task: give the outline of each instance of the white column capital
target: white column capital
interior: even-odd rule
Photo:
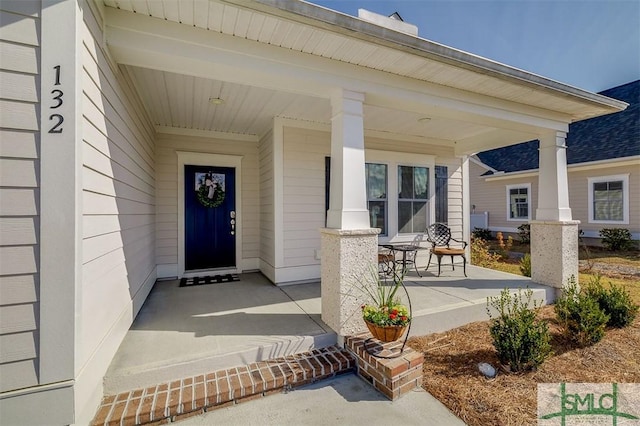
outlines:
[[[543,135],[539,139],[540,143],[539,146],[539,150],[552,148],[562,148],[567,149],[566,142],[567,132],[557,131],[555,132]]]
[[[332,114],[332,120],[341,114],[351,115],[363,117],[363,111],[364,93],[357,92],[341,89],[336,89],[332,94],[331,98]]]

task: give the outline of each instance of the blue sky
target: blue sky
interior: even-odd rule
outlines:
[[[396,11],[408,22],[418,26],[420,37],[456,48],[580,88],[596,92],[640,79],[640,0],[435,0],[309,0],[313,3],[355,16],[359,7],[387,16]]]

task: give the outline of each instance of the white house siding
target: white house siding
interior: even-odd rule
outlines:
[[[447,225],[450,227],[453,237],[457,239],[463,239],[464,212],[463,209],[463,180],[462,163],[460,159],[447,157],[436,157],[436,165],[447,167],[448,177],[447,187],[448,201],[448,218]]]
[[[318,274],[307,278],[318,278],[320,271],[316,251],[320,249],[320,234],[318,230],[325,226],[325,159],[330,153],[330,134],[320,131],[285,127],[284,131],[283,156],[283,204],[284,262],[282,266],[286,268],[313,268],[310,272]]]
[[[613,167],[573,170],[570,166],[568,175],[569,185],[569,200],[572,211],[573,218],[581,221],[579,228],[584,231],[587,236],[598,237],[598,231],[604,228],[624,228],[629,229],[636,239],[639,239],[640,229],[640,165],[637,161],[635,165],[628,165]],[[589,191],[588,179],[616,175],[629,175],[629,224],[617,224],[589,223],[588,189]]]
[[[274,188],[274,157],[273,132],[269,131],[259,142],[260,200],[260,268],[273,282],[275,279],[274,272],[276,263],[275,258],[275,212],[274,201],[275,197]]]
[[[573,219],[580,221],[579,229],[585,232],[586,236],[597,238],[599,230],[606,228],[624,228],[629,229],[635,239],[639,239],[640,229],[640,168],[637,164],[633,165],[626,164],[620,166],[602,167],[568,166],[569,200]],[[470,168],[470,180],[471,204],[475,204],[475,213],[489,212],[489,228],[495,231],[499,230],[516,232],[517,226],[528,221],[506,221],[507,208],[506,185],[530,184],[532,193],[531,202],[531,213],[534,219],[537,206],[538,194],[538,180],[537,169],[533,175],[520,178],[516,177],[494,180],[486,180],[480,176],[488,170],[472,162]],[[588,187],[588,179],[616,175],[629,175],[629,224],[617,224],[589,223]]]
[[[243,266],[248,269],[257,269],[260,252],[260,186],[258,141],[226,139],[221,138],[162,134],[158,134],[156,139],[157,219],[157,236],[156,263],[165,270],[177,270],[178,256],[178,164],[177,151],[241,156],[242,224],[242,258]]]
[[[528,220],[507,220],[507,202],[506,187],[512,185],[520,185],[531,184],[531,193],[529,198],[532,220],[535,216],[535,212],[538,202],[538,194],[537,175],[525,177],[493,180],[485,180],[481,175],[488,170],[470,161],[470,176],[469,180],[471,205],[475,205],[475,213],[480,214],[484,212],[489,212],[489,228],[495,231],[512,232],[517,232],[517,227],[524,223],[528,223]]]
[[[40,2],[0,2],[0,129],[0,392],[33,386],[39,384],[38,370],[39,356],[38,340],[39,318],[39,165],[40,142],[38,121],[39,85],[39,66]]]
[[[284,127],[283,174],[284,258],[283,267],[295,272],[286,275],[302,280],[319,278],[320,261],[316,255],[320,249],[320,234],[318,230],[325,226],[325,157],[330,156],[330,132],[299,128]],[[389,140],[373,137],[365,137],[365,150],[388,151],[435,156],[437,165],[445,165],[449,167],[449,221],[457,238],[462,238],[462,184],[461,161],[453,156],[453,150],[444,146],[428,145],[424,143]],[[422,252],[420,262],[426,263],[426,252]]]
[[[80,419],[94,411],[102,392],[102,378],[114,354],[156,279],[155,254],[155,162],[154,131],[128,76],[107,60],[99,14],[85,3],[83,9],[84,25],[80,31],[82,42],[80,55],[82,66],[82,189],[83,214],[82,281],[78,287],[76,369],[76,411]]]

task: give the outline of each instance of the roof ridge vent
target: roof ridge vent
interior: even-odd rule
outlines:
[[[397,11],[388,17],[363,9],[358,9],[358,18],[382,27],[414,36],[418,37],[418,28],[416,25],[410,24],[404,21]]]

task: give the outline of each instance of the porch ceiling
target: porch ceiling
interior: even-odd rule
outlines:
[[[577,119],[613,112],[625,108],[623,103],[558,83],[441,45],[393,31],[304,2],[224,0],[102,0],[105,6],[106,36],[112,57],[130,72],[155,126],[226,132],[259,136],[269,130],[274,116],[329,124],[331,110],[329,100],[332,90],[341,87],[365,93],[365,128],[370,131],[404,136],[433,144],[455,145],[456,154],[467,154],[532,139],[547,131],[566,131],[568,123]],[[225,99],[224,105],[210,105],[211,96]]]
[[[168,127],[259,136],[270,130],[274,116],[330,125],[330,103],[328,99],[301,95],[281,91],[132,66],[125,66],[132,76],[154,124],[159,127]],[[371,105],[364,105],[365,129],[372,131],[422,138],[428,136],[431,143],[445,143],[470,137],[488,131],[488,127],[444,118],[432,117],[428,120],[419,121],[424,116],[418,113],[403,111]],[[224,100],[223,104],[217,105],[210,103],[208,98],[219,98]]]

